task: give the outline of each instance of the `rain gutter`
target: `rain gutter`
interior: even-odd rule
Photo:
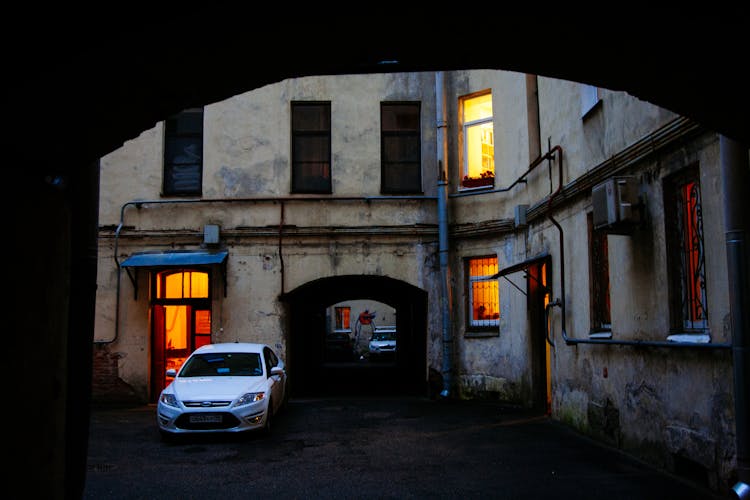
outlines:
[[[442,363],[443,389],[439,395],[444,398],[449,397],[452,384],[453,337],[451,321],[451,294],[449,261],[448,194],[448,141],[446,131],[447,126],[446,91],[444,80],[444,72],[437,72],[435,76],[436,96],[437,144],[438,188],[438,221],[439,243],[439,258],[441,274],[441,307],[443,358]]]
[[[750,409],[748,405],[748,397],[750,393],[750,348],[748,344],[750,332],[750,294],[748,290],[750,283],[748,260],[748,249],[746,240],[750,218],[746,197],[750,189],[750,170],[747,147],[724,136],[720,136],[720,161],[724,194],[724,214],[730,308],[730,322],[732,334],[733,371],[735,400],[736,454],[738,483],[732,489],[739,498],[750,498]]]

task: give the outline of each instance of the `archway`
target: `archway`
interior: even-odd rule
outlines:
[[[400,16],[360,23],[301,19],[266,23],[268,29],[248,29],[248,16],[229,16],[222,8],[143,13],[140,9],[120,10],[116,16],[49,9],[31,14],[31,4],[12,18],[32,43],[14,47],[6,60],[8,106],[6,120],[11,126],[9,184],[25,194],[14,197],[14,213],[8,233],[19,236],[13,240],[15,298],[38,295],[37,283],[47,283],[43,301],[15,307],[17,318],[45,318],[25,325],[23,349],[46,353],[50,369],[26,378],[17,393],[38,389],[52,394],[50,411],[40,412],[38,428],[58,429],[57,438],[18,432],[11,449],[19,464],[33,463],[40,476],[54,477],[46,489],[59,493],[62,480],[68,497],[80,497],[84,478],[96,280],[96,248],[99,158],[163,118],[186,107],[214,101],[288,77],[317,74],[392,71],[426,71],[462,68],[499,68],[573,80],[619,90],[693,118],[747,146],[749,139],[747,77],[735,69],[744,56],[746,15],[726,8],[719,17],[708,14],[665,19],[649,15],[609,22],[581,17],[537,16],[497,17],[499,29],[472,33],[472,46],[483,50],[460,50],[455,37],[435,36],[435,24]],[[28,133],[39,129],[40,117],[52,117],[52,134]],[[66,102],[74,112],[50,114],[50,110],[66,110]],[[6,32],[16,42],[18,29]],[[186,79],[185,68],[194,69]],[[18,488],[29,488],[23,480]]]
[[[337,393],[342,394],[426,394],[427,386],[426,360],[427,292],[405,282],[388,277],[364,275],[348,275],[318,279],[301,286],[281,297],[288,305],[289,350],[288,356],[292,394],[298,396]],[[324,353],[325,334],[326,330],[325,315],[326,308],[342,300],[369,299],[387,304],[396,310],[396,324],[398,349],[393,363],[380,364],[368,363],[326,363]]]

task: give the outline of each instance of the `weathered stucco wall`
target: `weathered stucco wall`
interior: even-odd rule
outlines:
[[[599,89],[601,101],[582,117],[580,84],[539,77],[539,134],[542,154],[558,146],[564,155],[560,179],[556,161],[542,163],[514,188],[503,190],[526,172],[530,164],[526,75],[486,70],[450,72],[447,77],[450,261],[454,380],[457,398],[488,397],[529,407],[534,401],[533,350],[523,272],[499,280],[501,317],[496,332],[467,332],[465,258],[496,254],[500,270],[539,255],[549,255],[551,301],[565,298],[565,325],[558,305],[550,310],[551,417],[674,471],[689,462],[704,467],[712,483],[727,479],[733,467],[733,392],[729,349],[566,344],[563,337],[587,340],[592,329],[588,215],[592,212],[591,185],[603,171],[636,176],[644,206],[644,221],[629,235],[608,235],[612,341],[665,341],[670,332],[663,184],[665,176],[696,163],[700,167],[709,319],[712,343],[731,342],[717,136],[683,126],[673,137],[619,165],[613,161],[675,122],[678,116],[622,93]],[[282,354],[288,349],[286,309],[278,296],[323,277],[354,275],[390,276],[427,292],[426,368],[441,371],[443,359],[438,240],[435,81],[433,73],[298,78],[281,82],[205,106],[203,202],[128,205],[122,222],[120,208],[135,200],[160,200],[163,128],[160,123],[102,159],[98,294],[95,338],[117,358],[119,377],[144,399],[148,390],[149,345],[147,273],[139,272],[138,300],[134,300],[132,284],[124,272],[120,275],[119,296],[115,249],[119,260],[137,251],[200,247],[204,224],[218,224],[228,252],[226,298],[221,280],[215,280],[213,312],[214,341],[257,340],[276,346]],[[290,195],[290,102],[296,100],[331,101],[333,194],[325,201],[299,200]],[[380,103],[384,101],[421,101],[422,125],[422,181],[425,197],[387,200],[380,196]],[[459,97],[487,89],[492,90],[495,133],[496,191],[467,193],[458,188],[461,175]],[[514,208],[519,205],[530,205],[528,226],[514,227]],[[119,328],[115,328],[115,305],[119,302]],[[121,221],[124,228],[117,239],[113,230]],[[546,204],[551,193],[557,195],[554,206]],[[562,232],[547,217],[553,215]]]

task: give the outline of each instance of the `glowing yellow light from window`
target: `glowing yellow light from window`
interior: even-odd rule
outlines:
[[[500,317],[499,310],[499,287],[496,279],[484,279],[497,273],[498,269],[497,258],[479,258],[469,260],[469,271],[471,280],[472,314],[472,320],[496,320]]]
[[[208,274],[204,272],[191,272],[189,281],[190,287],[186,296],[193,298],[208,298]]]
[[[161,284],[161,280],[157,280],[157,298],[163,298],[173,299],[184,298],[208,298],[209,294],[209,280],[208,273],[204,272],[186,272],[182,273],[178,272],[167,275],[164,281],[164,290],[162,295]]]
[[[492,94],[485,94],[483,95],[464,100],[464,123],[483,119],[492,118]]]
[[[166,345],[167,349],[183,349],[187,348],[187,306],[165,306],[165,323]]]
[[[497,258],[482,258],[478,259],[470,259],[470,275],[473,277],[486,276],[495,275],[498,271],[498,267]]]
[[[471,178],[478,178],[485,177],[489,174],[494,175],[494,130],[492,110],[492,97],[490,93],[464,100],[463,112],[465,151],[465,170],[464,174]]]

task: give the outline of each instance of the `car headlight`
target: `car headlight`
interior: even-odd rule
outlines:
[[[162,393],[160,397],[160,401],[166,405],[171,406],[176,408],[180,408],[176,398],[174,394],[170,393]]]
[[[240,406],[245,405],[259,401],[263,399],[265,395],[264,392],[259,392],[255,393],[247,393],[243,395],[239,398],[235,404],[235,406]]]

